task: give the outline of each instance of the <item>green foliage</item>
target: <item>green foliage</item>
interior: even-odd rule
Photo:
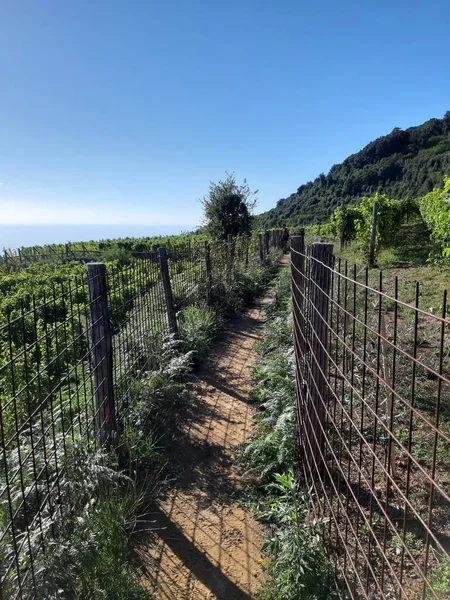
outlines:
[[[114,262],[121,266],[129,264],[131,262],[132,256],[130,251],[124,248],[117,246],[113,246],[103,250],[102,255],[102,259],[107,262]]]
[[[65,264],[75,266],[81,261],[86,262],[102,260],[103,261],[128,260],[133,253],[154,252],[157,247],[164,246],[169,252],[184,246],[188,243],[194,241],[202,241],[206,239],[205,233],[198,231],[178,235],[131,238],[122,238],[106,239],[98,241],[74,242],[63,244],[49,244],[41,246],[23,247],[17,250],[11,249],[4,250],[4,255],[0,257],[0,268],[5,271],[9,271],[35,264]]]
[[[295,419],[294,400],[294,375],[293,371],[294,361],[292,345],[292,319],[287,309],[290,300],[289,269],[284,269],[279,275],[275,284],[273,301],[266,309],[269,317],[264,330],[264,334],[258,345],[260,357],[254,368],[253,376],[254,384],[253,395],[260,408],[256,417],[256,433],[243,445],[242,457],[246,465],[247,473],[261,482],[270,482],[274,473],[281,471],[294,460],[294,423]]]
[[[223,320],[217,310],[205,304],[201,304],[197,306],[193,305],[186,308],[179,316],[179,325],[180,335],[186,348],[193,352],[196,360],[200,359],[204,357],[213,340],[219,331],[223,326]]]
[[[218,311],[224,315],[231,315],[240,312],[258,296],[262,293],[277,273],[280,253],[276,251],[271,251],[261,266],[258,260],[253,257],[247,269],[240,265],[236,265],[232,273],[231,279],[228,282],[226,277],[215,279],[211,293],[211,303]]]
[[[450,587],[450,560],[444,557],[440,557],[437,563],[433,568],[429,576],[429,581],[431,585],[433,592],[430,590],[427,591],[427,599],[436,598],[448,598]]]
[[[266,305],[265,309],[268,316],[273,318],[280,315],[284,315],[290,306],[291,286],[291,280],[290,269],[283,269],[277,278],[273,290],[273,297],[271,302]],[[268,327],[271,327],[271,321],[268,322]],[[265,339],[272,337],[268,336]]]
[[[432,240],[437,243],[441,251],[443,257],[450,258],[450,177],[444,177],[444,189],[436,188],[419,200],[419,207],[422,218],[430,231]]]
[[[290,308],[290,273],[288,268],[280,273],[275,286],[273,302],[266,308],[269,319],[265,326],[263,337],[258,345],[259,359],[255,368],[253,396],[258,405],[255,434],[242,448],[242,459],[254,485],[255,508],[259,517],[267,525],[267,535],[264,550],[268,557],[267,578],[259,595],[264,600],[327,600],[334,597],[331,592],[333,588],[331,570],[323,549],[321,528],[319,523],[308,521],[307,504],[301,495],[298,483],[293,475],[293,469],[297,462],[295,447],[295,400],[292,340],[292,316]]]
[[[62,599],[77,600],[110,598],[114,600],[139,600],[147,596],[140,586],[135,571],[130,565],[131,548],[129,542],[129,536],[145,503],[149,491],[117,470],[108,455],[96,449],[87,441],[77,441],[62,447],[61,439],[56,439],[52,448],[47,447],[47,452],[54,451],[59,465],[59,486],[52,486],[46,499],[46,507],[58,505],[60,510],[52,511],[40,510],[40,518],[32,520],[33,515],[28,514],[27,518],[33,525],[15,532],[16,540],[25,537],[26,531],[30,538],[30,544],[21,544],[18,559],[22,574],[29,564],[29,549],[34,553],[34,580],[28,579],[22,582],[24,596],[45,600]],[[0,570],[5,578],[4,592],[6,596],[17,587],[17,573],[15,569],[3,572],[17,550],[11,540],[6,539],[1,542],[4,555]],[[18,511],[23,505],[23,494],[36,494],[35,511],[39,505],[40,491],[35,485],[24,490],[23,483],[16,479],[9,482],[9,493]],[[8,456],[9,470],[17,468],[20,454],[30,451],[30,441],[24,437],[19,451]],[[22,466],[23,481],[29,484],[33,481],[35,466],[25,462]],[[45,454],[35,452],[37,465],[44,464]],[[45,553],[35,553],[45,536]],[[2,525],[2,506],[6,501],[4,494],[0,509],[0,525]],[[34,504],[27,502],[28,510]],[[51,462],[45,468],[52,468]],[[16,519],[16,527],[21,520]]]
[[[352,213],[356,235],[355,236],[362,249],[363,253],[368,257],[372,228],[373,210],[374,202],[378,203],[376,234],[375,241],[375,255],[379,251],[380,247],[387,244],[393,237],[405,217],[406,204],[400,200],[393,200],[382,194],[377,193],[371,198],[363,197],[357,207],[353,208]]]
[[[408,200],[393,200],[382,194],[377,193],[372,197],[363,197],[357,205],[348,207],[344,206],[337,207],[332,214],[329,223],[317,227],[326,232],[330,238],[339,239],[345,244],[355,239],[366,261],[369,256],[374,202],[378,202],[377,219],[377,225],[375,241],[375,256],[383,246],[385,246],[393,240],[404,220],[414,213],[416,209],[416,203]]]
[[[396,127],[390,134],[381,137],[370,143],[359,152],[348,157],[343,163],[334,165],[327,175],[321,174],[313,181],[300,186],[295,193],[278,201],[276,207],[256,218],[258,226],[262,228],[276,227],[285,222],[291,225],[318,223],[328,220],[336,207],[340,205],[352,205],[365,196],[371,197],[377,192],[399,199],[417,198],[426,194],[442,181],[444,175],[450,173],[450,121],[446,116],[442,119],[432,119],[419,126],[402,130]]]
[[[236,181],[234,174],[227,174],[225,181],[220,181],[217,183],[210,182],[208,195],[204,197],[202,201],[204,212],[204,218],[206,229],[213,238],[226,239],[228,235],[249,234],[251,229],[252,213],[257,201],[256,196],[257,192],[251,192],[246,180],[240,186]]]
[[[253,395],[260,408],[256,418],[256,433],[243,445],[242,457],[246,465],[247,474],[261,483],[271,482],[274,473],[283,471],[285,467],[293,462],[295,450],[294,441],[295,409],[294,400],[294,360],[292,344],[292,321],[286,310],[287,299],[284,284],[287,268],[280,279],[284,283],[279,285],[274,301],[277,308],[269,309],[272,319],[266,324],[265,333],[259,347],[261,357],[254,369],[254,388]]]
[[[308,520],[307,499],[302,497],[298,484],[292,471],[282,475],[276,473],[273,483],[266,486],[266,492],[271,495],[260,517],[269,525],[270,534],[263,547],[269,556],[268,573],[269,577],[260,596],[265,600],[330,600],[336,596],[332,593],[333,587],[332,571],[326,557],[322,541],[323,533],[319,523]]]
[[[358,207],[349,206],[351,207],[344,206],[338,206],[333,212],[330,218],[329,225],[329,229],[331,234],[335,239],[339,239],[343,242],[349,242],[356,238],[356,233],[355,220],[358,213]]]
[[[182,343],[169,337],[161,344],[158,369],[130,380],[125,412],[121,406],[119,412],[123,428],[117,455],[96,450],[91,442],[84,440],[70,441],[60,433],[36,444],[25,435],[21,438],[19,446],[9,453],[7,467],[9,473],[21,472],[21,477],[10,478],[8,483],[9,497],[13,499],[15,539],[22,539],[29,532],[32,547],[22,544],[19,559],[21,573],[30,566],[30,550],[34,555],[35,581],[33,591],[38,599],[66,598],[76,600],[87,598],[97,599],[137,600],[145,597],[131,563],[130,533],[156,494],[161,467],[164,436],[170,435],[178,423],[174,416],[190,397],[183,380],[191,368],[193,352],[184,352]],[[10,516],[3,472],[0,468],[0,529],[5,531]],[[52,485],[51,494],[42,506],[43,481],[35,485],[36,471],[45,474],[49,481],[58,480],[58,486]],[[2,546],[2,565],[6,568],[15,552],[10,532]],[[16,570],[4,573],[0,565],[0,574],[6,577],[5,597],[16,585]],[[45,537],[45,554],[36,551]],[[33,461],[23,461],[20,457],[29,456],[33,449]],[[61,426],[56,421],[55,430],[60,432]],[[117,470],[120,464],[126,471]],[[34,529],[26,525],[33,522]],[[47,461],[50,454],[54,460]]]
[[[155,370],[148,372],[145,377],[136,378],[132,383],[123,417],[124,425],[122,452],[132,461],[136,461],[139,467],[143,469],[153,466],[152,459],[157,458],[155,451],[156,439],[160,444],[164,435],[170,434],[176,426],[176,420],[174,416],[190,400],[190,395],[183,380],[191,370],[194,352],[185,350],[184,343],[170,336],[165,339],[161,349],[160,366]]]
[[[129,543],[129,519],[136,516],[128,511],[136,508],[129,503],[129,497],[114,493],[109,497],[100,497],[92,507],[88,506],[76,520],[66,522],[57,539],[53,539],[48,557],[46,577],[36,591],[36,598],[44,600],[62,598],[70,600],[99,599],[107,598],[113,600],[142,600],[149,597],[140,585],[137,574],[130,565],[131,551]]]

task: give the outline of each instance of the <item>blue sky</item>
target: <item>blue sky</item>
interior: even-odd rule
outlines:
[[[235,171],[238,180],[246,176],[251,187],[259,189],[259,212],[269,208],[300,185],[394,127],[409,127],[450,110],[449,44],[450,4],[447,0],[396,0],[240,1],[66,0],[3,0],[0,15],[0,209],[3,223],[95,223],[188,228],[199,223],[202,208],[197,200],[206,193],[209,181],[225,177],[225,171]]]

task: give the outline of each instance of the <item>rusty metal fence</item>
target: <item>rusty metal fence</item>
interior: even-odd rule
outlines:
[[[336,568],[340,598],[420,600],[450,598],[450,322],[446,291],[436,312],[421,304],[421,288],[419,284],[364,268],[360,269],[334,258],[332,244],[316,243],[306,248],[301,234],[292,239],[291,260],[298,428],[302,473],[314,516],[321,520],[326,549]]]
[[[36,580],[45,570],[45,550],[69,501],[70,490],[64,478],[64,464],[68,452],[79,439],[91,440],[95,447],[107,447],[119,443],[137,381],[160,366],[163,344],[172,337],[178,337],[178,315],[189,305],[214,302],[230,290],[229,286],[242,271],[259,267],[273,247],[279,247],[280,235],[274,235],[260,256],[259,242],[248,238],[231,238],[224,242],[184,244],[167,251],[163,248],[131,259],[122,264],[118,260],[110,264],[92,263],[78,269],[76,276],[67,276],[67,271],[52,271],[48,282],[28,281],[24,274],[7,276],[4,289],[0,287],[0,314],[6,316],[0,326],[0,600],[32,598]]]

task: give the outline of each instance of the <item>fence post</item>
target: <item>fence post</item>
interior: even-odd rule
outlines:
[[[377,223],[378,203],[379,202],[375,201],[373,207],[372,223],[371,236],[369,254],[369,266],[374,268],[375,262],[375,253],[376,235]]]
[[[178,326],[174,307],[171,283],[168,266],[167,253],[165,247],[158,247],[158,256],[165,301],[168,320],[169,331],[171,335],[178,337]]]
[[[306,276],[305,267],[305,257],[304,230],[301,230],[291,238],[291,256],[290,254],[292,284],[291,282],[292,293],[295,298],[293,309],[295,313],[296,319],[298,326],[298,331],[294,331],[294,338],[298,332],[296,343],[300,351],[301,356],[305,354],[307,347],[305,309],[305,292],[306,288],[305,281]]]
[[[88,275],[88,284],[90,303],[92,354],[92,368],[94,388],[96,403],[96,429],[102,444],[109,446],[114,440],[117,430],[114,396],[113,373],[113,358],[112,335],[108,305],[108,292],[105,263],[89,263],[87,267]]]
[[[324,447],[325,407],[327,401],[328,343],[328,313],[331,276],[331,270],[333,266],[333,245],[326,243],[313,243],[311,255],[311,289],[310,293],[311,335],[310,344],[311,348],[310,361],[310,367],[308,371],[309,406],[307,408],[313,435],[310,437],[313,455],[312,459],[319,469],[323,467]]]
[[[264,261],[264,257],[263,238],[263,234],[261,233],[259,233],[259,253],[260,263],[262,264]]]
[[[204,244],[205,266],[206,274],[206,291],[207,303],[209,304],[211,300],[212,284],[211,256],[210,245],[208,241],[205,241]]]

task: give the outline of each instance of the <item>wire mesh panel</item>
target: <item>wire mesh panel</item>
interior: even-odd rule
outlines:
[[[114,370],[113,374],[116,409],[119,427],[123,427],[128,407],[133,403],[134,383],[158,367],[160,360],[161,350],[165,337],[169,334],[167,314],[157,253],[153,253],[148,259],[136,261],[125,267],[112,270],[108,274],[110,315],[113,334],[113,358]]]
[[[200,242],[195,242],[179,246],[170,250],[168,254],[168,262],[175,307],[177,311],[190,304],[195,304],[206,300],[206,260],[204,243]]]
[[[304,248],[300,238],[293,238],[291,255],[298,407],[298,427],[305,483],[311,491],[311,506],[316,515],[324,519],[327,547],[335,563],[341,583],[341,598],[392,598],[410,600],[449,597],[450,589],[450,347],[450,326],[445,292],[438,314],[429,313],[420,306],[420,285],[413,285],[412,302],[400,299],[398,279],[377,274],[337,261]],[[318,290],[323,302],[318,303]]]
[[[227,280],[229,278],[230,268],[229,262],[230,250],[228,242],[224,241],[218,241],[211,242],[211,261],[213,285],[213,293],[214,297],[219,298],[222,293],[224,292]]]
[[[38,298],[31,294],[21,299],[10,311],[6,322],[0,327],[1,362],[0,371],[0,424],[1,446],[0,470],[0,588],[4,598],[32,597],[35,574],[45,567],[45,538],[58,521],[58,513],[69,491],[60,484],[67,446],[79,438],[94,438],[94,395],[90,370],[89,311],[86,277],[81,277],[71,282],[53,284]]]

